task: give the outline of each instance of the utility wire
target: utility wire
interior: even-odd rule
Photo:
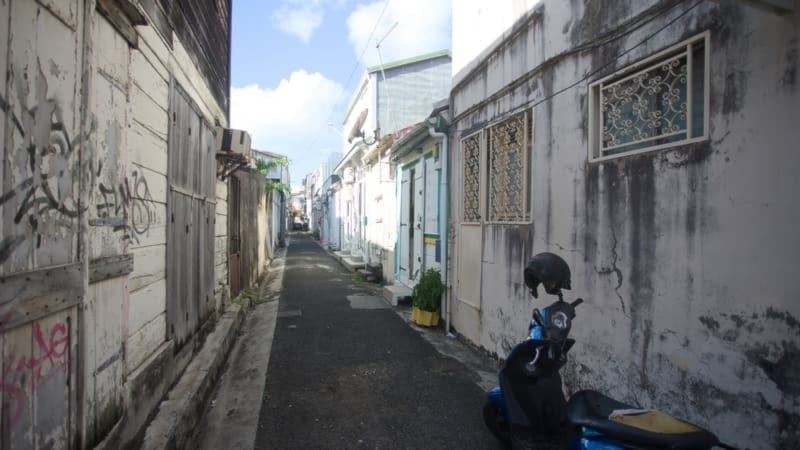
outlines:
[[[625,50],[609,61],[594,70],[593,70],[577,81],[539,100],[532,99],[523,103],[522,107],[528,107],[533,108],[569,90],[578,86],[594,76],[598,73],[606,69],[614,63],[651,39],[676,22],[706,0],[699,0],[677,16],[655,31],[633,46]],[[471,127],[467,129],[456,130],[456,134],[460,137],[465,133],[473,131],[476,127]],[[618,39],[631,33],[640,27],[635,28],[614,38]]]
[[[350,88],[350,83],[352,80],[354,75],[360,66],[363,65],[363,58],[367,50],[370,46],[370,43],[388,7],[390,0],[385,0],[384,6],[369,35],[360,54],[355,63],[349,75],[347,80],[344,84],[345,88],[345,92],[348,92]],[[331,122],[332,111],[328,121]]]
[[[352,80],[354,75],[359,67],[363,64],[362,60],[367,50],[370,46],[369,44],[381,21],[388,7],[390,0],[386,0],[382,10],[377,19],[365,43],[362,51],[355,63],[344,85],[345,89],[344,92],[347,93],[350,88],[350,83]],[[326,121],[326,126],[332,122],[334,113],[334,110],[332,109]],[[309,150],[313,151],[318,139],[317,135],[309,146]]]

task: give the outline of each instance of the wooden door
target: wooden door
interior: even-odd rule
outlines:
[[[176,341],[176,352],[213,311],[214,299],[213,285],[214,275],[213,251],[214,247],[213,224],[216,206],[215,195],[216,173],[213,128],[202,116],[199,109],[176,81],[172,80],[170,95],[170,115],[171,121],[169,133],[168,176],[169,192],[168,196],[167,261],[167,335]]]

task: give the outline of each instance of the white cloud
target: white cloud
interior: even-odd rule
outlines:
[[[303,6],[296,8],[286,4],[274,12],[272,17],[274,25],[287,34],[295,36],[305,43],[308,43],[315,30],[321,25],[323,18],[323,14],[322,9],[312,5]]]
[[[363,63],[369,66],[379,64],[378,53],[375,47],[378,40],[387,37],[381,42],[380,51],[384,63],[415,56],[434,51],[450,48],[451,34],[451,2],[447,0],[398,0],[390,1],[382,18],[381,13],[387,3],[382,0],[371,3],[359,5],[347,20],[349,39],[357,58],[364,52]],[[375,31],[368,43],[367,41],[374,27]],[[397,26],[387,34],[396,22]],[[375,29],[379,16],[380,21]]]
[[[324,154],[319,149],[331,141],[338,143],[339,137],[332,133],[327,124],[327,120],[333,110],[344,98],[344,91],[342,86],[319,73],[310,73],[299,69],[283,80],[275,88],[265,88],[255,84],[242,87],[231,87],[231,128],[247,130],[253,138],[253,148],[275,152],[287,155],[293,163],[297,162],[301,166],[317,164]],[[317,154],[308,154],[309,150],[315,150]]]

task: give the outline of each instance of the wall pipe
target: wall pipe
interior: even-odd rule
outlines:
[[[439,155],[442,173],[439,195],[443,211],[442,212],[443,220],[439,223],[441,243],[440,252],[442,256],[442,275],[445,285],[443,296],[443,302],[445,305],[445,330],[448,336],[453,337],[451,330],[451,305],[449,292],[450,284],[448,277],[448,250],[449,216],[449,173],[448,169],[449,163],[448,140],[448,133],[436,131],[442,117],[438,115],[434,118],[429,118],[427,122],[429,135],[442,141]]]

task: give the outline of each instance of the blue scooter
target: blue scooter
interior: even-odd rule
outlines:
[[[490,431],[498,438],[513,449],[533,448],[545,435],[561,437],[570,450],[677,449],[709,449],[716,446],[729,449],[734,448],[720,442],[714,434],[698,426],[672,417],[659,411],[645,410],[615,400],[596,391],[586,390],[575,393],[567,402],[562,390],[562,382],[559,371],[566,362],[567,354],[576,341],[569,336],[576,307],[584,301],[580,298],[570,303],[563,301],[562,289],[570,289],[570,269],[563,259],[553,253],[542,253],[532,257],[525,269],[525,282],[534,297],[538,297],[537,288],[540,282],[548,294],[557,295],[559,300],[541,310],[534,308],[527,339],[512,349],[499,373],[499,386],[487,392],[487,399],[483,409],[483,418]]]

